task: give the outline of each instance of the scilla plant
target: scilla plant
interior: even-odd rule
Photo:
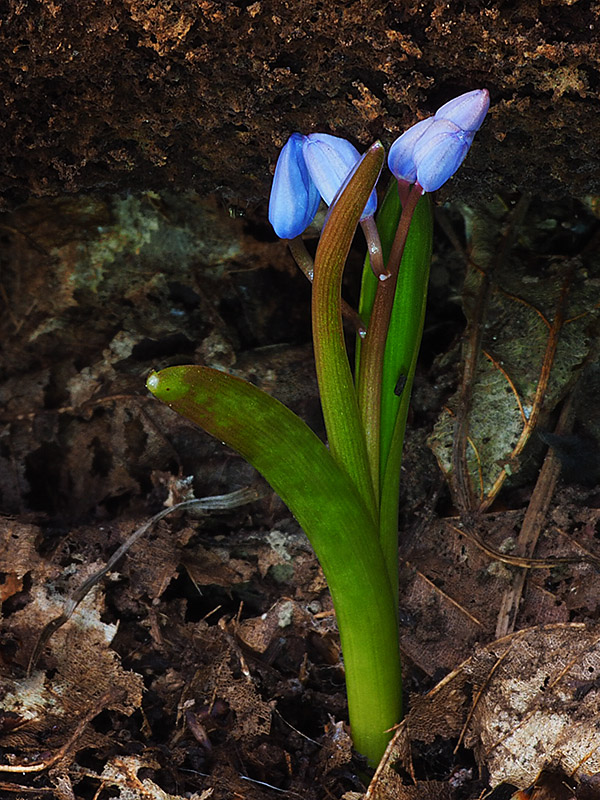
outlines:
[[[303,421],[275,399],[249,383],[224,372],[204,366],[174,366],[151,374],[146,385],[156,397],[240,453],[262,474],[289,507],[310,540],[326,576],[334,604],[343,652],[351,729],[354,745],[373,765],[378,762],[403,711],[398,631],[398,504],[401,456],[410,394],[423,326],[432,238],[432,216],[428,193],[438,189],[460,166],[489,108],[488,90],[474,90],[444,104],[433,117],[418,122],[394,142],[387,161],[394,178],[375,221],[377,198],[374,190],[384,163],[384,148],[378,141],[361,157],[348,141],[326,134],[292,135],[281,151],[275,170],[268,215],[276,233],[288,242],[299,265],[312,281],[312,329],[317,376],[328,441],[327,447]],[[342,273],[354,234],[360,222],[368,245],[358,313],[341,300]],[[300,237],[316,215],[321,198],[330,207],[313,263]],[[347,353],[341,317],[349,318],[358,334],[354,372]]]

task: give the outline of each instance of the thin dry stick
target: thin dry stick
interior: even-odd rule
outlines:
[[[40,772],[47,769],[64,757],[71,747],[80,737],[88,723],[99,713],[103,710],[111,699],[111,693],[107,692],[102,695],[93,706],[78,723],[73,733],[69,738],[51,757],[44,761],[18,765],[10,764],[0,764],[0,772],[19,773],[31,773]]]
[[[452,469],[450,485],[457,508],[462,512],[471,511],[475,505],[467,458],[467,446],[469,435],[469,415],[472,404],[472,389],[475,379],[482,339],[484,310],[487,306],[490,292],[490,281],[487,275],[478,270],[479,285],[475,305],[475,317],[469,323],[465,357],[462,377],[454,424],[452,454]]]
[[[456,755],[461,746],[478,704],[490,684],[495,673],[511,651],[513,645],[512,641],[509,646],[496,661],[489,671],[483,684],[479,686],[473,697],[472,704],[460,733],[455,747],[453,753]]]
[[[417,576],[425,583],[431,587],[432,592],[436,594],[439,597],[444,599],[448,604],[453,606],[461,612],[464,616],[469,618],[474,624],[480,627],[482,626],[482,622],[468,611],[466,607],[462,605],[449,594],[445,592],[423,573],[417,569],[416,570],[410,562],[406,562],[410,567],[414,569],[414,573]]]
[[[547,454],[531,497],[517,541],[517,552],[525,556],[532,556],[546,518],[560,472],[560,461],[551,448]],[[498,614],[496,630],[496,638],[500,638],[514,630],[520,603],[527,575],[527,569],[523,569],[514,575],[510,587],[504,592]],[[556,435],[563,435],[570,431],[574,414],[573,392],[564,403],[555,431]]]
[[[563,282],[556,312],[550,328],[545,352],[530,415],[510,456],[509,461],[518,457],[524,448],[537,424],[543,405],[558,345],[560,335],[564,322],[565,305],[571,282],[574,264]],[[490,507],[507,477],[508,473],[506,467],[503,467],[484,501],[480,504],[479,511],[485,511]]]
[[[492,559],[516,567],[527,569],[548,569],[570,564],[587,563],[600,570],[600,557],[588,552],[578,555],[559,557],[537,558],[507,554],[494,548],[483,540],[481,536],[465,521],[461,522],[462,528],[457,526],[446,520],[447,527],[455,533],[466,538]]]
[[[205,511],[229,509],[255,501],[261,496],[255,488],[247,487],[228,494],[195,499],[187,500],[165,509],[151,518],[140,527],[136,529],[114,553],[103,567],[84,581],[76,591],[67,600],[62,614],[48,623],[41,631],[29,661],[27,674],[30,675],[35,667],[44,648],[54,633],[68,621],[77,607],[89,592],[116,564],[121,558],[154,524],[175,511],[183,509],[194,508]]]

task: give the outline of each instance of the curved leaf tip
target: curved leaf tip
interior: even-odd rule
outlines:
[[[147,389],[158,399],[170,405],[184,396],[190,391],[190,384],[187,379],[190,367],[169,367],[159,371],[153,371],[148,377],[146,383]]]
[[[155,394],[159,387],[160,380],[157,372],[153,371],[149,376],[147,380],[146,385],[147,389],[154,394]]]

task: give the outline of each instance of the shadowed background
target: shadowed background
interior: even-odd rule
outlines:
[[[322,0],[218,0],[112,0],[91,4],[85,0],[8,0],[0,28],[2,64],[0,199],[6,210],[33,196],[162,188],[218,194],[232,204],[255,206],[265,200],[277,152],[291,132],[325,131],[351,138],[360,148],[380,137],[386,147],[408,126],[454,95],[473,88],[488,87],[491,93],[492,109],[467,161],[452,184],[452,196],[490,195],[497,188],[581,197],[599,192],[599,4],[578,0],[482,0],[403,2],[384,0],[333,3]]]

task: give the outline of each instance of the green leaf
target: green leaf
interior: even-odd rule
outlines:
[[[432,249],[433,222],[430,195],[425,195],[420,200],[415,210],[403,253],[385,350],[382,383],[381,412],[381,452],[380,537],[382,549],[387,562],[396,568],[398,540],[398,504],[403,444],[410,399],[424,324]]]
[[[316,252],[312,296],[313,341],[318,382],[329,445],[333,456],[353,480],[374,518],[377,519],[376,489],[371,475],[355,389],[344,341],[341,310],[341,284],[343,271],[352,240],[362,212],[379,175],[384,159],[384,147],[378,141],[367,151],[355,172],[331,209]]]
[[[245,381],[218,370],[199,366],[169,367],[150,376],[147,386],[159,399],[237,451],[263,474],[277,493],[291,509],[308,534],[315,528],[320,532],[323,526],[317,524],[325,518],[331,523],[347,517],[350,507],[361,537],[373,528],[373,521],[357,495],[354,485],[336,463],[324,444],[304,422],[279,401]],[[331,530],[328,526],[324,535],[329,536]]]
[[[355,746],[374,764],[379,760],[391,736],[384,732],[399,721],[401,713],[401,681],[395,594],[391,589],[373,517],[352,482],[324,445],[305,423],[279,402],[250,384],[220,371],[200,366],[172,367],[150,375],[147,384],[153,394],[172,408],[236,450],[262,474],[288,506],[308,536],[324,571],[335,607],[345,663],[350,718]]]
[[[403,443],[410,398],[424,321],[432,246],[433,220],[429,195],[423,195],[415,208],[401,261],[385,347],[382,375],[380,431],[380,540],[392,582],[397,585],[397,556],[398,500]],[[377,218],[385,264],[389,256],[402,210],[397,181],[392,180]],[[359,313],[368,326],[378,282],[371,269],[367,258],[363,271]],[[361,342],[357,336],[357,361],[356,372],[358,375]]]

